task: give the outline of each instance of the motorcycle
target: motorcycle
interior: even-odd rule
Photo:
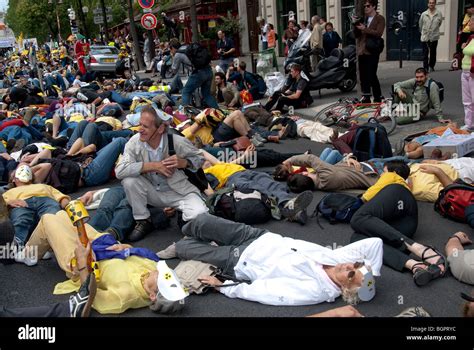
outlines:
[[[332,51],[329,57],[322,59],[319,63],[315,72],[312,72],[310,56],[315,55],[322,55],[322,50],[318,48],[312,49],[309,46],[311,34],[310,30],[306,30],[301,33],[296,41],[291,47],[284,63],[285,72],[287,72],[292,64],[298,64],[303,67],[303,71],[309,79],[309,88],[311,91],[325,89],[338,89],[343,92],[349,92],[353,90],[357,83],[356,64],[356,48],[353,44],[341,49],[337,48]]]

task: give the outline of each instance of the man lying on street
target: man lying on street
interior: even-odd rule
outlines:
[[[230,279],[223,282],[214,277],[204,276],[201,281],[215,287],[226,296],[260,302],[264,304],[280,306],[287,305],[291,306],[317,304],[323,302],[332,302],[341,295],[346,302],[350,304],[371,300],[375,294],[375,281],[373,276],[379,276],[382,262],[382,241],[376,238],[368,239],[334,250],[312,243],[286,237],[261,229],[215,217],[206,213],[199,216],[185,225],[182,230],[186,237],[166,249],[168,253],[167,258],[173,257],[172,250],[178,258],[186,260],[198,260],[212,264],[220,268]],[[214,241],[217,245],[209,244]]]

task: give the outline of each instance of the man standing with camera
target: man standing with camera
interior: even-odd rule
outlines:
[[[379,60],[380,55],[384,47],[384,43],[382,38],[385,28],[385,18],[376,12],[378,4],[378,0],[367,0],[364,6],[365,18],[354,23],[354,31],[357,42],[357,52],[358,56],[359,72],[362,94],[362,103],[371,103],[372,92],[374,97],[374,102],[381,102],[382,98],[382,94],[380,84],[377,75]]]

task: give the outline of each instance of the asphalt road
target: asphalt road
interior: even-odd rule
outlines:
[[[459,296],[459,292],[470,292],[472,288],[459,282],[450,276],[434,281],[422,289],[415,285],[410,272],[401,273],[383,266],[381,277],[377,279],[377,295],[372,301],[357,306],[361,313],[367,316],[393,316],[409,306],[422,306],[435,317],[453,317],[460,316],[462,301]],[[11,307],[24,307],[50,304],[66,300],[68,296],[53,296],[52,292],[55,284],[65,280],[65,275],[58,267],[54,259],[47,261],[41,261],[34,267],[17,264],[6,266],[0,265],[0,305]],[[218,293],[212,293],[202,296],[190,296],[183,311],[177,317],[299,317],[345,305],[339,298],[336,303],[297,307],[276,307],[235,299],[230,299]],[[315,219],[311,219],[306,226],[282,221],[273,221],[261,226],[273,232],[331,247],[348,244],[352,231],[349,225],[345,224],[330,225],[322,219],[323,230],[317,224]],[[467,225],[453,222],[443,218],[434,212],[432,203],[419,203],[419,226],[414,240],[443,249],[448,237],[458,230],[473,232]],[[443,81],[446,87],[444,107],[447,116],[459,121],[463,118],[460,88],[460,72],[447,72],[448,65],[440,63],[439,70],[433,74],[434,78]],[[154,232],[136,245],[157,251],[180,239],[181,235],[174,219],[170,228]],[[406,62],[408,67],[402,71],[395,70],[394,63],[384,63],[384,69],[379,74],[384,92],[389,90],[390,85],[399,78],[405,79],[411,76],[419,62]],[[267,147],[284,152],[303,152],[309,149],[315,154],[319,154],[326,146],[304,139],[298,140],[286,140],[279,144],[272,144]],[[426,129],[437,124],[434,119],[428,119],[411,126],[399,127],[391,138],[394,142],[413,132]],[[130,310],[119,316],[132,317],[159,317],[146,308],[137,310]],[[321,99],[316,100],[315,106],[334,101],[342,95],[337,92],[325,92]],[[325,193],[315,191],[313,203],[310,207],[310,213]],[[300,113],[310,117],[312,110],[305,110]],[[175,259],[170,261],[170,266],[174,266],[179,262]],[[91,316],[100,316],[95,311]]]

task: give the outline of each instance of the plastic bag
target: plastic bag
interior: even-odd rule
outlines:
[[[264,80],[267,86],[266,96],[272,96],[275,92],[280,90],[284,87],[286,79],[285,75],[280,72],[274,72],[266,75]]]
[[[264,51],[263,51],[258,55],[257,66],[256,65],[257,74],[264,76],[268,73],[274,71],[273,64],[273,51],[268,50]]]

